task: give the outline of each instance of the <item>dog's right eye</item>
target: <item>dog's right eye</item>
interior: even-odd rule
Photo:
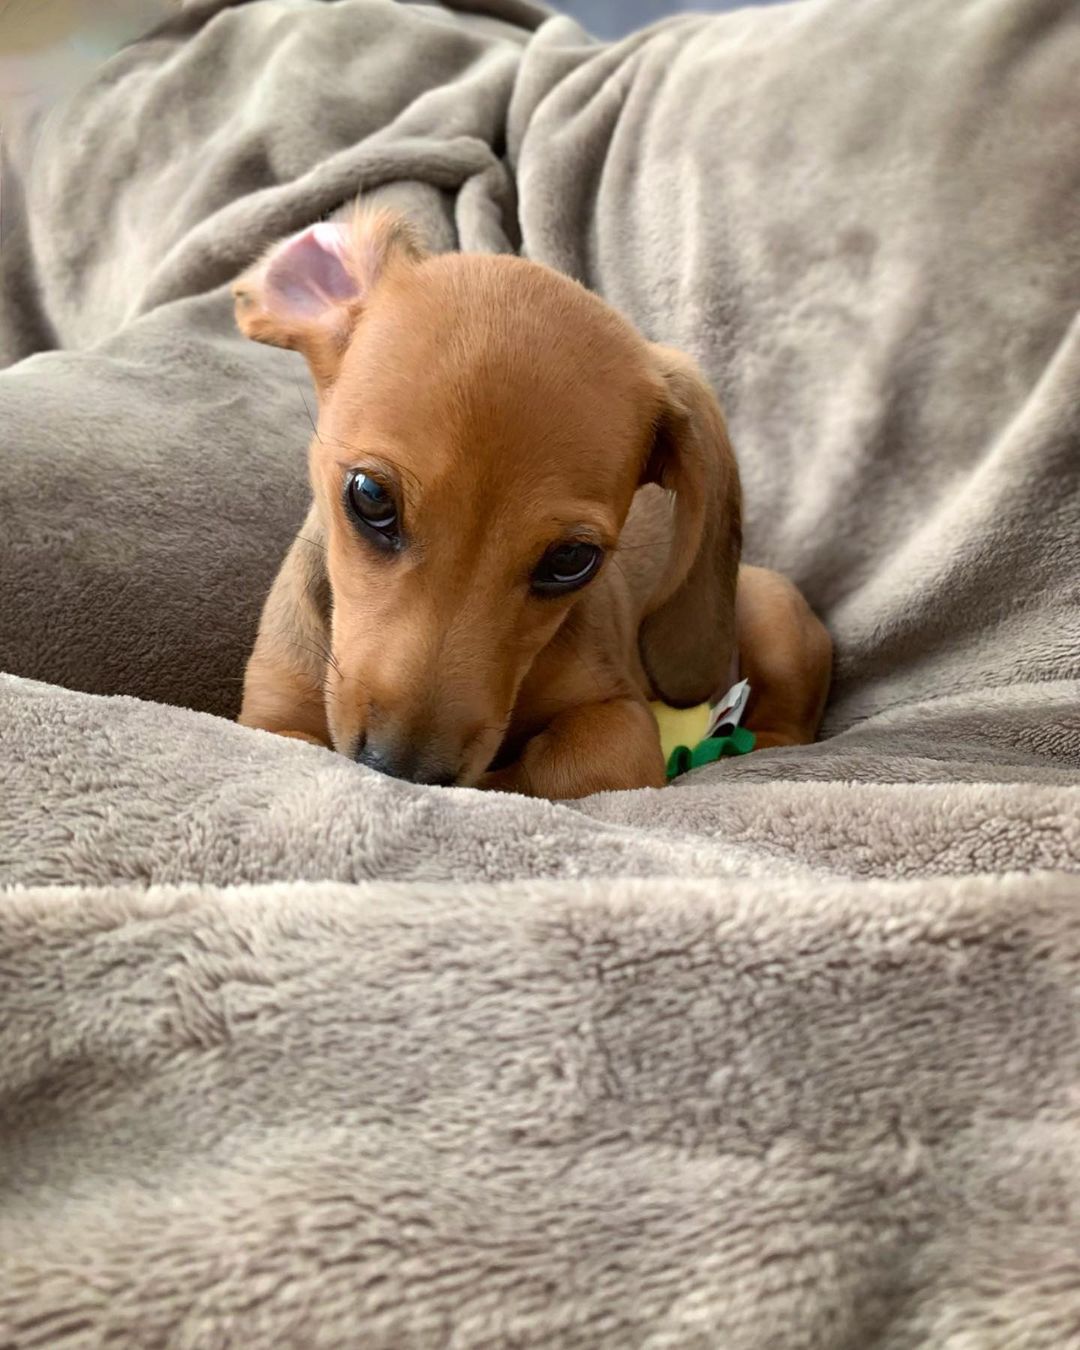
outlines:
[[[393,495],[387,487],[371,476],[361,471],[354,471],[347,478],[345,492],[345,499],[347,507],[353,517],[365,530],[373,532],[387,543],[397,543],[399,538],[399,524],[397,507]]]
[[[572,541],[551,547],[533,573],[532,588],[535,593],[546,596],[565,594],[576,590],[585,585],[594,576],[603,560],[603,551],[596,545],[586,541]]]

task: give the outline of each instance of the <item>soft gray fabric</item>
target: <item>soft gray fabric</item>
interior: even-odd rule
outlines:
[[[1065,1347],[1076,1343],[1080,1145],[1074,1125],[1080,948],[1075,887],[1047,877],[950,883],[733,882],[722,890],[687,880],[410,886],[277,883],[259,888],[38,890],[10,899],[0,912],[0,969],[20,969],[20,996],[0,1023],[5,1082],[16,1101],[4,1139],[8,1183],[0,1216],[4,1344],[21,1346],[338,1346],[809,1347]]]
[[[199,2],[23,135],[5,136],[0,421],[0,878],[12,887],[0,904],[0,1345],[606,1347],[1018,1350],[1080,1344],[1080,234],[1080,5],[1059,0],[826,0],[669,24],[609,49],[525,0],[461,4],[458,12],[381,0]],[[324,752],[228,724],[262,596],[303,510],[308,386],[300,359],[243,342],[232,329],[226,284],[272,238],[338,207],[360,189],[410,208],[439,247],[524,250],[596,286],[644,329],[699,356],[726,402],[747,490],[747,555],[792,573],[838,639],[838,674],[821,744],[720,763],[660,793],[611,794],[569,806],[395,783]]]

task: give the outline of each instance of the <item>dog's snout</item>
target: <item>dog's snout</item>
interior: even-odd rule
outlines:
[[[459,765],[431,751],[429,747],[406,742],[399,743],[367,736],[360,739],[352,757],[359,763],[387,776],[419,784],[438,786],[453,786],[459,777]]]

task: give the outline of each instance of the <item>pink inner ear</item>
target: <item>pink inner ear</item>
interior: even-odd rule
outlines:
[[[285,241],[271,257],[264,272],[264,302],[267,309],[296,318],[312,319],[332,305],[355,298],[360,290],[343,262],[349,239],[348,226],[330,222],[324,222],[313,226]]]

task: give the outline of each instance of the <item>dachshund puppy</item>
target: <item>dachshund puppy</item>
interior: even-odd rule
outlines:
[[[350,220],[317,224],[277,246],[234,286],[238,325],[248,337],[303,353],[318,391],[318,417],[309,452],[313,505],[270,591],[245,679],[241,724],[326,745],[370,768],[417,783],[479,786],[558,799],[665,784],[665,765],[650,699],[688,707],[724,692],[738,668],[754,689],[746,720],[762,747],[810,742],[822,715],[831,666],[830,639],[797,590],[777,574],[740,566],[740,487],[718,402],[694,363],[679,352],[652,344],[595,294],[546,267],[511,256],[427,255],[407,222],[391,213],[357,212]]]

